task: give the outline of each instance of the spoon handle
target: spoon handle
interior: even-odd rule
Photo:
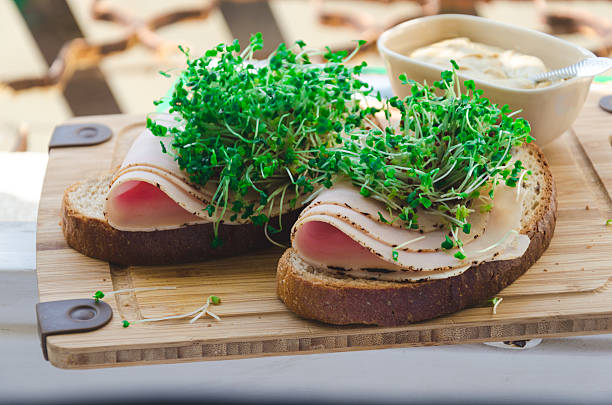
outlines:
[[[587,58],[575,64],[559,69],[528,77],[535,82],[547,81],[551,81],[564,79],[568,79],[574,77],[579,77],[594,76],[612,68],[612,59],[604,57],[599,57],[595,58]]]

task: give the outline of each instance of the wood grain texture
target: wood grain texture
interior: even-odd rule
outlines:
[[[604,216],[612,209],[608,198],[611,182],[606,187],[600,178],[612,177],[612,167],[604,170],[582,145],[586,142],[600,142],[603,127],[612,128],[612,115],[592,114],[588,120],[578,120],[575,129],[544,149],[556,180],[559,206],[555,235],[547,252],[526,274],[499,294],[505,299],[494,316],[490,307],[468,309],[452,315],[402,327],[333,326],[302,319],[287,310],[275,294],[275,269],[282,250],[274,248],[248,255],[194,264],[147,267],[119,267],[84,256],[66,246],[58,224],[61,197],[64,189],[75,182],[118,165],[142,123],[142,117],[122,116],[91,117],[79,120],[105,123],[113,129],[114,137],[108,143],[92,147],[59,149],[51,151],[39,212],[37,252],[40,301],[89,297],[94,290],[110,291],[117,288],[175,286],[176,290],[147,291],[115,296],[106,300],[116,313],[114,319],[102,329],[82,334],[52,336],[47,339],[50,363],[63,368],[87,368],[189,361],[228,359],[271,355],[326,352],[407,346],[433,345],[603,333],[612,332],[612,229],[606,228]],[[224,302],[213,309],[223,321],[203,318],[193,325],[184,320],[139,324],[123,329],[120,321],[184,313],[199,307],[210,293],[220,296]],[[587,105],[583,114],[591,114],[593,106]]]
[[[612,121],[612,114],[601,109],[598,105],[601,97],[608,95],[612,92],[612,86],[606,85],[593,85],[590,93],[587,99],[583,110],[574,124],[575,136],[581,155],[586,157],[590,164],[583,164],[582,166],[592,171],[596,176],[591,175],[589,180],[599,183],[598,188],[605,196],[608,202],[608,214],[612,206],[612,127],[610,124]]]

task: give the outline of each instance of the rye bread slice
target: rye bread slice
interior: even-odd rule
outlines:
[[[62,202],[60,223],[67,243],[76,250],[88,256],[121,265],[154,265],[186,263],[240,254],[271,245],[265,236],[263,227],[252,224],[236,225],[219,225],[219,235],[223,242],[221,246],[213,248],[211,244],[213,239],[213,223],[184,226],[178,229],[147,232],[135,232],[121,231],[111,227],[104,218],[103,209],[106,196],[112,177],[112,173],[99,178],[77,183],[65,190]],[[299,211],[292,211],[282,216],[283,231],[272,236],[277,241],[288,241],[291,227],[299,215]],[[272,226],[278,227],[278,217],[271,221]]]
[[[522,161],[525,167],[534,171],[528,181],[523,184],[522,192],[526,193],[523,199],[522,210],[521,233],[528,235],[531,240],[529,247],[521,257],[511,260],[486,262],[472,267],[460,275],[445,279],[416,282],[398,282],[358,279],[329,274],[308,264],[291,248],[285,251],[278,264],[277,277],[277,294],[290,310],[302,317],[333,324],[369,324],[385,326],[396,326],[420,321],[451,313],[482,303],[513,282],[535,263],[547,248],[552,238],[555,226],[557,205],[553,177],[541,150],[533,143],[513,151],[513,156]]]

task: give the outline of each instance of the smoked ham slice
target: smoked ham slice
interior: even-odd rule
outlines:
[[[376,240],[389,242],[393,247],[400,246],[409,240],[415,240],[404,246],[402,250],[421,252],[426,251],[437,251],[441,250],[440,244],[445,240],[445,236],[448,232],[440,216],[417,211],[419,228],[415,231],[411,231],[407,234],[403,221],[394,220],[393,216],[385,208],[384,203],[362,196],[355,187],[346,183],[340,183],[329,189],[322,191],[304,211],[304,215],[317,215],[321,214],[335,217],[358,228]],[[466,244],[483,234],[489,215],[479,212],[483,202],[478,202],[473,208],[474,212],[470,215],[471,231],[468,235],[460,231],[459,237]],[[405,239],[409,234],[413,235],[412,239]],[[424,233],[428,233],[426,237],[422,238]],[[385,240],[380,239],[384,236]]]
[[[379,219],[379,213],[386,216],[384,203],[361,196],[358,189],[349,185],[338,185],[320,194],[308,208],[301,214],[292,231],[292,246],[305,261],[315,266],[345,272],[355,277],[378,273],[377,279],[417,280],[452,276],[464,271],[472,265],[486,261],[508,259],[521,256],[529,245],[529,237],[519,234],[521,217],[521,204],[517,203],[515,190],[501,185],[496,189],[493,208],[488,214],[481,214],[478,209],[469,219],[475,224],[475,232],[472,236],[460,234],[464,244],[465,260],[456,259],[453,255],[457,250],[444,251],[438,248],[444,237],[444,231],[438,229],[425,231],[411,230],[385,223]],[[425,223],[434,223],[434,219],[421,215]]]
[[[121,166],[114,176],[106,199],[104,211],[105,218],[113,228],[124,231],[150,231],[174,229],[189,225],[214,222],[217,218],[214,214],[211,218],[206,210],[218,185],[212,180],[204,187],[199,187],[189,182],[189,177],[179,166],[171,154],[163,152],[160,141],[168,152],[172,150],[171,137],[156,137],[146,128],[133,143]],[[170,128],[177,125],[172,116],[166,115],[155,121]],[[224,221],[224,223],[243,223],[247,221],[239,219],[235,221]]]
[[[214,222],[218,220],[223,210],[219,209],[210,217],[207,208],[212,200],[219,183],[211,179],[203,188],[190,182],[188,174],[181,170],[173,155],[164,151],[172,151],[172,137],[156,137],[146,128],[133,143],[122,164],[115,174],[110,186],[104,209],[104,216],[110,226],[121,231],[151,231],[175,229],[190,225]],[[169,128],[179,126],[172,115],[163,115],[156,118],[156,122]],[[250,221],[239,216],[233,220],[229,220],[227,215],[221,222],[230,225],[239,225]],[[275,217],[281,214],[278,202],[266,214],[270,217]],[[254,192],[246,196],[246,202],[259,200],[259,196]],[[295,209],[286,202],[283,206],[283,214]],[[285,196],[287,202],[296,195],[288,189]],[[302,204],[302,199],[298,199],[298,204]]]
[[[115,229],[143,230],[151,227],[161,229],[181,224],[197,223],[201,218],[191,214],[179,205],[165,193],[155,186],[140,179],[132,180],[127,179],[114,187],[111,198],[106,201],[106,217]],[[155,223],[151,224],[151,218],[156,218]],[[159,183],[165,181],[162,179],[155,179]]]
[[[107,221],[113,228],[124,231],[149,231],[173,229],[187,225],[210,222],[211,218],[205,210],[212,195],[208,190],[200,189],[189,183],[187,174],[182,171],[171,155],[163,152],[160,140],[167,150],[171,150],[171,139],[154,136],[149,130],[145,129],[133,143],[122,164],[112,180],[105,204],[104,214]],[[169,117],[162,122],[169,127],[177,124]]]

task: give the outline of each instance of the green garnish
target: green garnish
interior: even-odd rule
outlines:
[[[381,212],[378,212],[379,220],[383,223],[388,224],[389,222],[382,214]]]
[[[100,300],[104,298],[105,294],[101,291],[96,291],[93,296],[93,297],[95,300],[95,302],[100,302]]]
[[[454,257],[460,260],[464,260],[466,257],[466,256],[463,252],[459,251],[457,251],[454,255]]]
[[[158,318],[145,318],[136,320],[132,322],[125,320],[122,321],[123,328],[127,328],[131,325],[148,322],[156,322],[168,320],[181,319],[189,317],[192,318],[189,323],[195,323],[197,320],[206,315],[210,315],[210,316],[218,321],[222,320],[219,316],[209,310],[208,309],[210,304],[217,305],[221,304],[221,298],[215,295],[208,296],[204,305],[200,307],[193,311],[184,314],[167,316]]]
[[[155,136],[172,136],[172,154],[193,183],[200,186],[212,185],[215,192],[206,210],[214,221],[215,247],[223,242],[217,237],[221,220],[249,220],[264,227],[266,235],[276,229],[267,226],[270,218],[284,206],[294,207],[318,190],[344,179],[350,180],[363,196],[383,201],[392,217],[389,222],[399,221],[406,229],[418,229],[418,214],[425,212],[439,216],[449,229],[452,238],[447,237],[441,246],[445,249],[459,248],[454,257],[465,259],[458,233],[472,231],[468,219],[476,200],[482,200],[480,211],[491,211],[494,191],[499,184],[515,188],[526,171],[519,160],[511,164],[510,148],[532,141],[529,124],[522,118],[514,119],[509,107],[492,104],[470,80],[465,81],[466,93],[462,94],[455,70],[444,72],[434,86],[424,86],[400,75],[400,79],[411,88],[411,95],[403,99],[395,97],[383,102],[380,110],[358,104],[355,95],[369,95],[372,89],[356,78],[366,63],[350,68],[343,65],[352,55],[344,53],[306,51],[305,43],[297,41],[295,52],[282,44],[269,57],[266,64],[256,67],[251,55],[264,46],[261,34],[256,34],[246,49],[241,51],[237,41],[211,49],[201,58],[191,59],[186,50],[187,67],[178,80],[170,101],[170,112],[177,117],[178,124],[170,129],[148,118],[147,126]],[[387,120],[394,109],[401,113],[400,128],[378,126],[373,114],[381,110]],[[320,65],[311,64],[310,57],[314,54],[322,55],[330,62]]]
[[[606,222],[606,226],[612,225],[612,219],[608,219]]]
[[[448,250],[452,249],[455,245],[455,244],[451,238],[447,235],[445,237],[445,241],[442,242],[441,247],[444,249]]]
[[[159,287],[146,287],[130,288],[111,291],[106,293],[106,294],[101,291],[97,291],[92,295],[96,302],[98,302],[105,297],[112,296],[118,294],[133,292],[145,291],[166,290],[173,290],[177,288],[173,286],[161,286]]]
[[[395,107],[402,115],[399,129],[375,127],[369,130],[355,129],[345,137],[342,147],[328,149],[341,154],[342,162],[339,166],[342,173],[351,179],[354,185],[367,190],[370,196],[384,202],[407,229],[418,229],[418,213],[424,211],[442,217],[450,229],[453,237],[445,240],[441,246],[447,250],[461,243],[457,236],[457,228],[468,234],[472,230],[468,220],[475,199],[485,199],[480,211],[489,212],[493,206],[486,198],[487,191],[491,199],[495,188],[502,180],[506,186],[515,187],[524,168],[519,160],[511,164],[510,148],[532,141],[529,124],[522,118],[514,119],[508,106],[499,107],[482,96],[482,90],[476,90],[473,81],[465,81],[466,93],[462,95],[455,71],[445,71],[433,87],[424,86],[401,75],[400,79],[411,88],[411,95],[403,99],[394,97],[387,101],[385,112]],[[464,254],[459,252],[454,256],[463,260]],[[435,94],[436,90],[443,92],[441,96]]]
[[[493,314],[496,314],[497,310],[497,308],[503,300],[503,298],[499,297],[493,297],[487,301],[488,304],[493,307],[492,310]]]
[[[217,237],[220,222],[229,218],[251,221],[259,225],[266,225],[275,212],[273,208],[293,207],[317,188],[330,187],[342,156],[327,149],[341,141],[340,135],[365,126],[364,118],[377,110],[360,107],[354,95],[367,95],[373,90],[356,78],[366,63],[349,68],[343,64],[355,53],[307,50],[303,41],[297,41],[295,51],[282,44],[269,56],[264,66],[252,59],[253,53],[264,46],[261,33],[251,37],[250,44],[242,52],[237,41],[208,50],[203,57],[191,59],[188,51],[181,48],[187,58],[187,67],[178,79],[170,100],[170,113],[177,117],[178,126],[170,129],[148,118],[147,127],[156,136],[172,136],[172,155],[194,184],[204,186],[210,183],[216,191],[207,208],[209,216],[214,217],[215,247],[222,243]],[[316,66],[309,59],[314,55],[321,55],[330,62]],[[365,42],[359,41],[357,49]]]

